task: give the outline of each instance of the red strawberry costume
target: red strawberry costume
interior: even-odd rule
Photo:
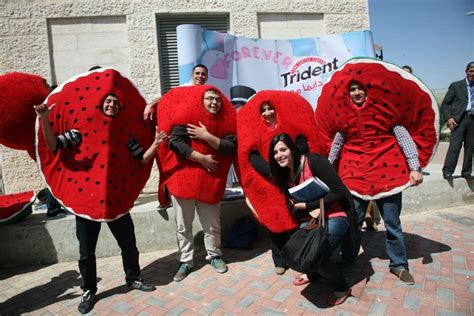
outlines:
[[[284,91],[260,91],[240,110],[237,116],[238,160],[238,168],[241,184],[247,197],[257,213],[259,221],[271,231],[275,233],[279,233],[291,230],[297,227],[298,223],[291,215],[285,204],[285,198],[276,186],[267,177],[263,176],[252,167],[249,157],[252,152],[257,151],[266,162],[271,139],[276,135],[282,133],[288,133],[294,140],[300,135],[307,140],[310,152],[317,153],[321,152],[319,140],[316,134],[316,125],[312,107],[307,101],[296,93]],[[261,115],[261,107],[263,103],[268,103],[274,108],[276,116],[276,125],[273,129],[265,122]]]
[[[416,282],[409,272],[407,255],[400,218],[402,207],[402,190],[412,184],[419,185],[423,179],[420,167],[425,167],[434,154],[438,138],[438,115],[436,101],[426,86],[414,76],[394,65],[377,60],[360,58],[351,60],[335,71],[323,87],[315,114],[318,126],[318,130],[324,139],[327,147],[331,146],[329,160],[336,163],[340,176],[353,195],[359,226],[361,230],[369,200],[374,200],[383,218],[386,231],[386,251],[390,261],[389,268],[401,281],[411,285]],[[356,241],[355,254],[359,250],[360,236]]]
[[[21,150],[27,150],[30,156],[34,159],[34,128],[36,115],[32,109],[34,105],[42,103],[49,94],[49,90],[44,78],[31,74],[14,72],[0,76],[0,143],[11,148]]]
[[[217,172],[210,173],[198,163],[181,158],[166,146],[159,146],[158,151],[158,164],[160,172],[159,191],[159,199],[161,204],[167,204],[168,199],[165,188],[174,196],[185,199],[194,199],[204,203],[213,204],[220,202],[224,194],[228,170],[232,161],[232,156],[223,155],[201,140],[190,139],[189,147],[204,154],[212,154],[219,163],[219,168]],[[157,112],[157,122],[160,130],[164,130],[169,135],[176,126],[190,124],[199,125],[199,121],[206,126],[208,131],[219,138],[223,138],[227,135],[236,133],[235,111],[229,100],[222,95],[222,108],[216,115],[210,114],[203,106],[203,99],[205,92],[211,88],[217,90],[214,86],[201,85],[200,86],[180,87],[173,88],[163,96],[158,105]]]
[[[151,170],[151,164],[143,165],[131,155],[126,144],[132,136],[145,148],[152,144],[153,134],[152,126],[143,123],[141,115],[146,103],[134,85],[116,70],[105,68],[79,75],[65,82],[55,89],[46,101],[49,106],[56,104],[49,114],[52,129],[56,136],[72,129],[78,130],[82,135],[82,142],[77,146],[52,152],[46,147],[41,124],[37,124],[36,139],[37,156],[41,174],[55,197],[74,214],[97,221],[106,221],[113,220],[128,213],[146,182]],[[119,114],[113,118],[105,116],[102,110],[102,104],[106,95],[111,93],[115,94],[120,99],[121,106]]]
[[[152,128],[143,123],[141,114],[145,106],[145,101],[133,84],[114,69],[106,68],[79,75],[63,83],[48,97],[45,104],[34,106],[38,116],[36,145],[37,151],[37,160],[40,170],[52,193],[72,212],[76,215],[76,233],[79,243],[79,269],[82,277],[81,286],[83,293],[77,310],[84,315],[94,307],[94,297],[97,290],[97,276],[95,251],[101,227],[101,221],[106,221],[121,250],[126,284],[131,288],[150,292],[156,288],[140,279],[139,257],[134,230],[134,225],[129,211],[149,176],[151,165],[142,165],[143,155],[140,160],[136,159],[139,151],[138,142],[145,146],[152,144]]]
[[[393,126],[400,125],[407,130],[417,147],[420,166],[424,169],[434,154],[438,139],[438,109],[435,99],[427,87],[417,78],[394,65],[371,59],[352,59],[333,73],[329,80],[323,87],[315,113],[319,132],[324,140],[328,151],[337,132],[344,134],[346,140],[337,165],[340,177],[353,194],[364,199],[375,199],[396,194],[410,185],[409,178],[410,171],[403,152],[392,132]],[[351,81],[358,81],[367,88],[367,98],[363,106],[359,108],[353,104],[349,98],[348,87]]]
[[[36,195],[33,191],[24,192],[15,194],[4,195],[0,196],[0,224],[7,224],[16,222],[26,217],[32,213],[32,205],[36,199]]]

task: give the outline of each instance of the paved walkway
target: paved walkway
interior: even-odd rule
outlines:
[[[209,264],[204,264],[204,254],[202,246],[198,247],[195,270],[183,281],[179,283],[171,281],[176,268],[175,253],[169,251],[141,254],[141,262],[144,279],[157,285],[155,292],[147,293],[127,290],[123,285],[123,275],[120,257],[112,257],[98,260],[99,289],[97,302],[91,315],[242,315],[309,315],[319,313],[326,315],[466,315],[473,315],[474,309],[474,205],[410,215],[402,218],[411,269],[416,281],[414,286],[406,286],[388,272],[388,261],[384,249],[384,231],[370,232],[365,232],[363,238],[364,251],[353,266],[343,271],[353,286],[353,296],[340,306],[331,308],[324,303],[327,297],[327,287],[323,284],[314,284],[304,287],[292,286],[292,279],[297,273],[289,270],[283,277],[274,274],[267,238],[263,235],[253,250],[243,251],[225,249],[225,257],[229,264],[229,271],[222,275],[215,273]],[[34,315],[59,315],[78,314],[77,306],[80,299],[79,276],[76,262],[51,265],[0,270],[0,315],[14,315],[22,313]]]

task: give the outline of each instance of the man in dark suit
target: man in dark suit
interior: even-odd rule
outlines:
[[[453,175],[461,148],[464,142],[464,158],[461,173],[462,178],[470,179],[474,178],[471,174],[472,170],[472,157],[474,149],[474,61],[469,63],[466,68],[466,78],[462,80],[451,83],[441,106],[441,110],[444,116],[444,119],[451,132],[450,143],[442,171],[444,179],[452,179]]]

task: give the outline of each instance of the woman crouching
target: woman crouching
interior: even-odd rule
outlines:
[[[335,288],[327,303],[335,306],[341,304],[351,295],[351,290],[345,278],[336,264],[331,258],[332,253],[341,245],[342,261],[343,265],[351,264],[357,255],[353,249],[353,234],[357,234],[353,203],[350,193],[343,183],[330,163],[327,159],[317,154],[301,155],[294,142],[288,134],[283,133],[275,136],[271,141],[268,159],[272,176],[276,184],[286,197],[288,206],[294,217],[301,220],[304,226],[312,217],[318,218],[320,214],[320,205],[319,199],[306,203],[294,201],[288,193],[288,189],[312,177],[318,177],[331,189],[324,199],[326,230],[329,235],[326,252],[320,264],[307,274],[310,281],[315,281],[322,277],[328,280]]]

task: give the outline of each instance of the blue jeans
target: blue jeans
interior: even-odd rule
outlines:
[[[331,281],[335,288],[335,291],[346,291],[349,287],[345,278],[331,257],[335,250],[341,245],[341,253],[350,253],[354,252],[350,249],[352,246],[351,235],[349,229],[349,222],[347,217],[336,217],[334,218],[326,219],[326,228],[328,235],[327,251],[318,269],[314,271],[316,273],[308,274],[309,280],[314,280],[321,276]]]
[[[402,204],[402,192],[394,195],[376,200],[375,201],[384,221],[386,229],[386,251],[390,261],[389,268],[395,270],[408,269],[408,261],[400,219],[400,216]],[[359,229],[361,229],[364,221],[365,214],[369,201],[366,201],[354,196],[354,200],[358,221]],[[360,239],[356,243],[356,249],[360,248]]]

